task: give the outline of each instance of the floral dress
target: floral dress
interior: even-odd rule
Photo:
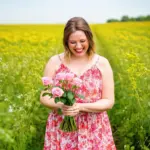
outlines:
[[[78,130],[73,132],[64,132],[59,129],[59,126],[64,116],[62,115],[57,114],[57,113],[54,109],[49,115],[47,122],[45,135],[44,146],[43,150],[116,150],[115,144],[114,143],[110,124],[108,116],[106,111],[102,112],[95,113],[91,112],[81,112],[77,115],[74,117],[78,128]],[[85,99],[77,98],[76,97],[76,102],[79,103],[91,103],[96,102],[96,101],[101,99],[102,89],[102,75],[96,64],[98,63],[95,63],[80,76],[78,76],[83,81],[82,86],[78,89],[78,93],[83,95]],[[62,63],[61,63],[59,67],[56,72],[56,74],[62,72],[69,72],[73,73],[69,68]],[[75,77],[77,75],[74,73]],[[55,76],[54,79],[55,81]]]

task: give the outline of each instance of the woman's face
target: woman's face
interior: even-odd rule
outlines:
[[[68,46],[73,55],[78,57],[79,55],[79,57],[83,56],[87,54],[87,51],[89,47],[89,43],[87,38],[84,32],[80,30],[79,30],[77,31],[76,31],[69,36],[68,42]]]

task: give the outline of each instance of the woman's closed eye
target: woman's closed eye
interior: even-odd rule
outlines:
[[[69,42],[72,44],[76,44],[77,43],[73,41]]]
[[[70,41],[71,44],[77,44],[77,42],[75,41]],[[86,42],[86,40],[80,40],[80,43],[82,43]]]
[[[84,40],[79,41],[82,43],[83,43],[86,41]]]

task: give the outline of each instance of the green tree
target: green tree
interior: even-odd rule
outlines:
[[[129,21],[129,17],[126,15],[124,16],[122,16],[121,21],[122,22],[124,22]]]
[[[117,19],[108,19],[107,21],[108,23],[113,22],[119,22],[119,20]]]

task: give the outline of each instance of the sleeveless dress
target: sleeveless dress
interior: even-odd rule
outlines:
[[[53,110],[49,114],[46,126],[45,138],[44,142],[44,146],[43,150],[116,150],[116,149],[113,138],[110,124],[108,116],[106,111],[94,113],[92,112],[81,112],[77,115],[74,117],[77,125],[78,130],[73,132],[64,132],[59,129],[59,126],[64,116],[62,115],[57,114],[57,111]],[[79,103],[91,103],[96,102],[96,101],[101,99],[102,93],[102,75],[100,70],[98,69],[97,65],[98,59],[91,67],[81,74],[81,76],[78,76],[74,73],[75,76],[80,78],[83,82],[81,87],[78,89],[77,93],[84,95],[84,99],[76,98],[76,102]],[[53,79],[57,83],[56,79],[55,78],[56,74],[62,72],[69,72],[73,73],[68,67],[61,62],[60,66],[59,67],[56,71],[56,73]]]

